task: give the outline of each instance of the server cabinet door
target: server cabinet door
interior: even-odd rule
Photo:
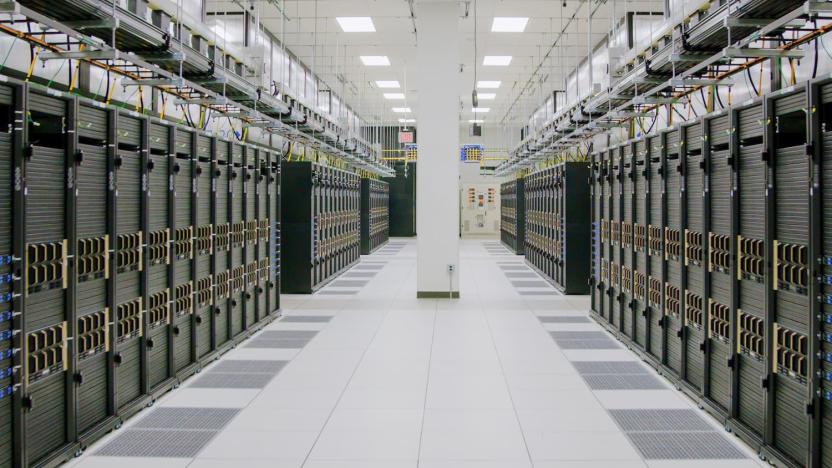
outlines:
[[[77,373],[83,377],[77,385],[76,402],[76,422],[78,434],[83,434],[105,420],[111,411],[110,404],[111,399],[110,372],[107,353],[109,349],[108,337],[111,318],[108,302],[108,283],[110,275],[110,250],[108,196],[108,159],[107,155],[108,127],[108,114],[106,110],[80,105],[78,117],[78,139],[76,162],[76,259],[76,323]],[[120,333],[116,338],[117,344],[123,338]]]

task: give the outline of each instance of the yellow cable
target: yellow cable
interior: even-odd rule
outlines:
[[[139,112],[140,108],[140,103],[141,103],[143,99],[143,95],[142,86],[139,86],[138,89],[139,98],[135,106],[135,111],[138,112]]]
[[[33,73],[33,71],[37,58],[39,54],[42,49],[40,47],[36,47],[34,53],[32,60],[30,62],[27,73],[25,81],[29,81]],[[45,37],[45,33],[41,35],[40,41],[43,41]]]
[[[80,72],[80,60],[78,60],[76,66],[76,70],[71,79],[69,89],[70,93],[74,88],[76,83],[76,81]],[[83,51],[85,47],[85,44],[81,43],[79,47],[79,51]]]
[[[115,87],[115,79],[113,79],[113,81],[109,88],[109,91],[106,100],[106,104],[108,104],[109,106]]]

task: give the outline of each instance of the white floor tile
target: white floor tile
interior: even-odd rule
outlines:
[[[623,346],[613,350],[560,350],[548,331],[603,330],[597,323],[540,323],[540,316],[588,316],[589,296],[564,296],[547,286],[547,296],[520,296],[497,262],[524,265],[522,256],[492,254],[483,247],[500,244],[492,238],[460,241],[460,300],[416,300],[416,240],[393,240],[404,245],[396,254],[382,252],[361,258],[364,264],[383,262],[383,268],[355,296],[285,295],[281,298],[284,315],[332,316],[328,323],[273,322],[266,330],[315,330],[319,333],[302,349],[254,349],[241,344],[220,359],[291,361],[264,389],[242,390],[181,388],[159,399],[155,406],[236,407],[241,411],[193,460],[90,457],[96,446],[68,465],[81,467],[226,468],[668,468],[749,468],[761,466],[748,448],[748,461],[643,461],[608,413],[609,409],[640,408],[696,408],[693,402],[672,388],[646,391],[591,391],[571,361],[639,360]],[[722,428],[712,420],[715,431]]]

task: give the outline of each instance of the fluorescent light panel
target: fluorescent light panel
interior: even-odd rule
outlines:
[[[481,119],[471,119],[467,121],[469,122],[467,123],[478,124],[482,123],[485,121]]]
[[[366,66],[390,66],[390,62],[387,56],[360,56],[362,63]]]
[[[501,83],[501,81],[478,81],[477,84],[477,88],[482,89],[496,89],[500,87]]]
[[[509,66],[512,60],[512,56],[484,56],[483,61],[483,66]]]
[[[411,112],[411,108],[407,107],[396,107],[391,110],[395,113],[409,113]]]
[[[400,84],[397,80],[393,80],[387,81],[382,80],[380,81],[375,81],[376,84],[378,88],[394,89],[398,89],[400,88]]]
[[[399,124],[400,123],[415,123],[416,121],[416,119],[408,118],[402,118],[398,119]]]
[[[479,100],[493,100],[497,97],[495,93],[478,93],[477,95]]]
[[[490,108],[482,107],[474,107],[470,110],[474,113],[486,113],[490,112]]]
[[[383,95],[385,99],[392,100],[398,100],[405,99],[405,95],[402,93],[384,93]]]
[[[494,17],[491,30],[493,32],[523,32],[525,29],[529,19],[528,17]]]
[[[337,17],[336,20],[344,32],[375,32],[376,30],[371,17]]]

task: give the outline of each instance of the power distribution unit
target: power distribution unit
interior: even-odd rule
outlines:
[[[501,242],[517,255],[524,255],[525,239],[525,201],[524,179],[520,178],[515,180],[504,182],[501,186]]]
[[[578,162],[563,162],[526,176],[524,185],[525,221],[525,260],[566,294],[587,294],[589,290],[590,266],[590,213],[586,208],[590,201],[590,191],[587,183],[590,171],[588,163]]]
[[[60,463],[113,429],[164,392],[174,387],[279,314],[279,154],[263,147],[229,142],[196,130],[56,91],[43,92],[8,78],[0,92],[0,182],[0,354],[6,362],[0,386],[0,466],[24,466]]]
[[[361,183],[358,175],[344,170],[309,161],[284,162],[282,189],[288,194],[292,194],[292,203],[282,203],[282,291],[289,293],[312,293],[355,263],[360,257],[360,217]]]
[[[370,254],[389,241],[389,184],[384,181],[366,178],[361,178],[361,254],[366,255]]]
[[[826,79],[795,86],[596,153],[592,157],[593,278],[592,305],[594,317],[639,353],[771,461],[787,466],[832,466],[832,369],[832,206],[832,85]]]

